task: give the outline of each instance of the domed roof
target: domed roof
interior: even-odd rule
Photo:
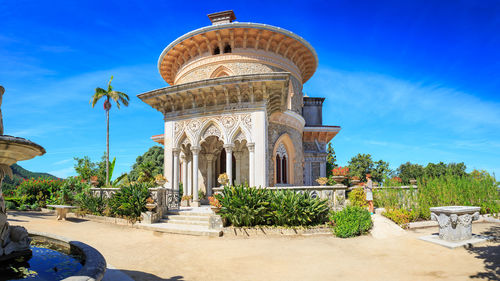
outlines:
[[[164,80],[172,86],[174,83],[176,74],[185,63],[196,57],[208,52],[212,55],[215,48],[222,50],[228,44],[233,51],[238,48],[260,50],[274,53],[294,63],[300,71],[303,83],[310,79],[317,67],[318,62],[317,55],[313,47],[305,40],[301,37],[287,30],[267,24],[230,22],[232,20],[227,20],[227,22],[219,23],[192,31],[178,38],[166,47],[161,54],[159,58],[158,65],[159,71]]]

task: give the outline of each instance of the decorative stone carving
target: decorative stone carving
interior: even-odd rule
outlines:
[[[439,238],[449,241],[460,241],[470,239],[472,238],[472,221],[479,218],[480,207],[458,206],[448,206],[444,207],[438,207],[430,208],[431,212],[431,219],[437,221],[439,226]]]
[[[210,124],[210,125],[204,132],[202,138],[205,139],[210,136],[215,136],[221,139],[222,139],[222,135],[220,130],[214,124]]]
[[[277,155],[281,157],[279,158],[283,158],[285,155],[288,159],[288,155],[285,147],[283,143],[280,143],[277,150]]]

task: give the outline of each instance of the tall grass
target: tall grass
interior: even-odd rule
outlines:
[[[449,174],[439,177],[424,177],[418,180],[418,190],[406,189],[383,189],[375,190],[375,205],[379,207],[383,207],[387,209],[401,209],[411,211],[417,211],[420,218],[426,219],[430,219],[430,207],[455,205],[472,206],[476,206],[481,207],[481,214],[490,213],[497,214],[500,210],[500,197],[498,188],[498,184],[493,177],[486,175],[477,176],[471,175],[460,176]]]

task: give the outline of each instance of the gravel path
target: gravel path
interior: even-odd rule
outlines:
[[[387,234],[384,230],[376,239],[370,235],[349,239],[322,236],[314,237],[283,238],[279,237],[258,237],[248,238],[230,237],[212,238],[165,234],[139,229],[72,218],[65,222],[57,221],[54,215],[38,212],[9,212],[9,220],[11,224],[24,226],[32,230],[48,232],[84,242],[98,249],[105,257],[107,262],[136,280],[348,280],[467,280],[474,277],[500,280],[500,242],[487,242],[470,249],[461,248],[450,250],[437,245],[418,240],[417,237],[437,232],[437,228],[433,228],[404,231],[398,235]],[[488,223],[473,224],[473,232],[500,236],[500,224]]]

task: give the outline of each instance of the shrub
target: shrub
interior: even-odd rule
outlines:
[[[49,201],[55,191],[58,190],[63,183],[64,182],[60,180],[44,179],[32,179],[26,180],[25,178],[19,185],[16,191],[18,197],[22,197],[22,204],[30,205],[36,203],[41,206],[45,206],[48,199]]]
[[[5,204],[6,209],[9,210],[15,210],[16,208],[16,204],[10,201],[6,201]]]
[[[23,211],[25,211],[29,209],[29,206],[25,204],[21,205],[18,209],[18,210]]]
[[[337,237],[346,238],[360,235],[366,233],[372,227],[372,223],[370,214],[367,210],[357,206],[348,206],[341,211],[335,212],[330,213],[330,224],[334,233]]]
[[[395,222],[397,224],[404,228],[407,228],[409,223],[417,220],[419,216],[419,212],[412,210],[409,211],[404,209],[392,209],[384,212],[381,214]]]
[[[141,216],[141,212],[146,210],[145,206],[147,198],[150,196],[148,189],[150,185],[139,183],[123,187],[113,195],[109,201],[109,205],[111,213],[119,216],[127,218],[131,221],[134,221]]]
[[[222,206],[220,212],[221,216],[229,221],[233,226],[246,226],[265,225],[269,223],[270,213],[269,207],[270,199],[270,191],[266,189],[255,188],[253,187],[249,188],[242,185],[237,186],[224,186],[222,193],[214,196],[218,199]]]
[[[348,198],[352,206],[365,207],[369,206],[368,205],[368,203],[366,200],[366,194],[363,188],[361,187],[357,187],[350,191],[348,195]]]
[[[270,206],[271,212],[271,221],[274,225],[287,226],[300,226],[313,225],[325,222],[329,209],[327,199],[320,199],[312,198],[309,193],[300,193],[288,190],[285,191],[277,191],[272,193]]]
[[[78,213],[83,214],[102,215],[107,206],[108,201],[105,197],[95,196],[94,197],[89,188],[80,193],[76,197],[76,202],[79,208]]]
[[[229,223],[235,226],[248,226],[263,225],[286,226],[308,226],[325,222],[328,212],[328,207],[327,200],[313,198],[309,193],[299,193],[291,191],[277,191],[240,185],[241,186],[225,186],[221,194],[215,195],[215,199],[218,200],[221,205],[220,213],[222,217],[227,219]]]

